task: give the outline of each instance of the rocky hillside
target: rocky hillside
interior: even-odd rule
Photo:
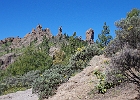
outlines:
[[[125,84],[125,86],[119,86],[112,89],[109,89],[106,94],[100,94],[92,92],[92,90],[94,90],[99,81],[95,75],[94,74],[95,71],[99,70],[103,72],[106,70],[104,69],[108,66],[104,63],[104,61],[108,61],[111,59],[105,58],[102,54],[101,56],[97,56],[93,57],[89,63],[88,67],[87,67],[81,72],[76,74],[69,79],[68,82],[64,83],[63,84],[59,86],[58,90],[57,90],[55,95],[45,100],[139,100],[137,88],[135,85],[131,84]],[[38,100],[38,99],[37,95],[33,94],[31,89],[28,90],[24,91],[19,91],[15,93],[7,94],[9,95],[0,96],[0,100],[25,100],[26,97],[26,100]]]
[[[0,68],[3,69],[7,68],[7,66],[14,62],[16,58],[20,55],[21,55],[25,48],[32,45],[33,43],[36,47],[43,42],[43,38],[45,37],[49,39],[49,42],[52,42],[52,44],[56,44],[56,45],[51,47],[50,49],[50,53],[51,57],[53,55],[55,51],[60,49],[60,46],[63,42],[68,43],[66,40],[66,37],[69,35],[63,34],[62,33],[62,27],[59,28],[58,33],[56,36],[53,36],[49,28],[42,29],[42,27],[43,26],[39,25],[34,29],[34,27],[31,32],[26,34],[23,38],[18,37],[20,36],[14,37],[10,37],[3,39],[5,40],[0,40]],[[94,32],[90,27],[90,29],[86,31],[86,41],[90,43],[93,43],[94,33]],[[76,38],[81,40],[81,37],[78,37]],[[62,38],[61,42],[60,40],[59,42],[60,38]]]
[[[7,66],[13,62],[14,62],[15,58],[21,54],[24,47],[30,46],[34,41],[36,44],[36,45],[40,44],[43,40],[43,36],[44,36],[50,39],[51,37],[52,39],[52,34],[49,28],[44,29],[43,30],[41,25],[39,25],[35,28],[37,29],[32,29],[31,33],[29,33],[24,36],[24,38],[20,38],[19,36],[17,37],[10,37],[3,39],[5,40],[0,40],[0,61],[1,69],[5,69]]]
[[[98,83],[98,79],[97,78],[94,74],[94,73],[96,70],[100,70],[103,71],[103,69],[106,65],[103,62],[106,60],[108,60],[108,58],[106,58],[102,55],[100,56],[94,56],[89,63],[88,67],[85,68],[82,72],[78,73],[74,76],[69,79],[68,82],[65,83],[60,86],[57,91],[55,95],[45,100],[89,100],[91,96],[87,95],[91,90],[95,88]]]
[[[94,32],[92,29],[87,30],[86,33],[86,40],[82,40],[82,38],[77,36],[75,31],[71,37],[67,34],[62,34],[62,27],[59,28],[57,36],[53,36],[48,28],[44,29],[43,30],[41,25],[38,25],[35,30],[34,28],[31,32],[31,33],[26,34],[24,38],[18,38],[20,37],[12,38],[7,38],[3,40],[1,40],[0,45],[0,95],[4,95],[12,92],[16,92],[16,91],[28,89],[32,87],[33,88],[33,92],[38,94],[40,98],[47,98],[54,93],[54,90],[57,89],[58,85],[67,81],[71,76],[77,72],[81,71],[84,67],[86,67],[87,62],[95,55],[97,55],[101,54],[102,50],[98,48],[98,46],[93,44]],[[49,79],[51,81],[45,81],[46,82],[42,85],[42,81],[38,81],[43,78],[45,79],[43,80],[47,80]],[[49,88],[45,88],[46,85],[50,85],[51,89]],[[54,81],[54,77],[58,79]],[[40,87],[41,84],[43,88]],[[49,94],[46,92],[50,92]]]

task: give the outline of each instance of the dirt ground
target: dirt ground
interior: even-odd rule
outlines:
[[[140,89],[140,88],[137,88],[137,86],[133,84],[129,83],[125,84],[124,86],[124,84],[108,90],[107,93],[103,94],[96,94],[98,93],[90,95],[91,99],[88,100],[140,100],[140,92],[137,91]]]
[[[73,77],[70,78],[68,82],[61,85],[58,89],[55,95],[45,100],[140,100],[139,94],[137,90],[138,90],[136,86],[133,84],[128,84],[121,86],[121,85],[112,89],[109,89],[106,94],[91,93],[89,96],[89,92],[94,89],[98,82],[98,80],[93,73],[94,73],[95,70],[101,70],[103,71],[105,66],[107,65],[103,62],[110,59],[106,58],[102,55],[101,56],[97,56],[93,57],[89,64],[89,66],[87,67],[81,72],[77,74]]]

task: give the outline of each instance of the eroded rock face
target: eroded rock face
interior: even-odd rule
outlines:
[[[18,44],[20,44],[21,38],[17,37],[15,38],[14,38],[12,42],[13,44],[13,45],[17,46],[21,46]]]
[[[15,59],[16,55],[14,53],[10,53],[5,55],[1,57],[0,58],[0,69],[4,69],[8,67],[7,66],[15,61]]]
[[[4,41],[0,40],[0,45],[4,43],[2,42]]]
[[[16,51],[17,50],[21,48],[26,47],[32,44],[32,42],[36,44],[34,45],[37,45],[41,43],[42,43],[44,35],[45,36],[48,38],[52,38],[53,35],[52,34],[49,28],[42,29],[42,26],[40,25],[36,25],[38,26],[34,29],[32,29],[31,33],[27,33],[24,37],[25,38],[20,38],[19,36],[17,37],[9,37],[2,40],[0,40],[0,50],[1,50],[0,52],[3,52],[7,51],[7,54],[5,54],[0,56],[0,69],[4,69],[8,67],[7,66],[15,61],[16,57],[16,56],[15,55],[19,55],[18,54]],[[14,55],[13,53],[10,52],[14,51],[17,53]],[[3,44],[7,44],[9,45],[4,45],[5,47],[4,49]]]
[[[24,36],[25,37],[21,39],[20,45],[22,45],[26,46],[30,45],[32,41],[36,41],[37,43],[38,44],[42,42],[43,41],[43,37],[46,36],[48,38],[52,38],[53,35],[52,34],[49,28],[44,29],[43,30],[41,25],[37,25],[37,26],[34,30],[34,27],[31,32],[32,33],[28,33]]]
[[[56,36],[61,36],[62,34],[62,26],[60,26],[58,30],[58,35]]]
[[[14,38],[15,37],[10,37],[6,38],[4,40],[0,40],[0,44],[4,44],[8,42],[13,42]]]
[[[54,47],[52,46],[49,51],[49,55],[52,57],[53,57],[56,51],[60,51],[60,48]]]
[[[35,29],[33,28],[31,32],[32,33],[28,33],[23,37],[25,38],[13,37],[5,38],[4,40],[0,40],[0,47],[2,44],[6,44],[7,42],[11,42],[12,45],[10,46],[13,48],[19,48],[23,46],[29,46],[30,45],[32,41],[37,41],[38,44],[42,42],[43,41],[43,37],[46,36],[48,38],[52,38],[53,35],[52,34],[49,28],[43,29],[42,28],[42,27],[39,23]]]
[[[12,42],[14,39],[14,37],[8,37],[10,38],[6,38],[5,41],[8,42]]]
[[[90,28],[90,30],[89,28],[86,32],[86,41],[90,43],[94,43],[94,39],[93,41],[94,37],[94,30]]]

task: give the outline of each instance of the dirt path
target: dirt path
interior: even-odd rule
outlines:
[[[68,82],[61,85],[58,89],[56,95],[53,96],[48,99],[44,99],[47,100],[88,100],[89,98],[89,96],[87,96],[87,93],[90,92],[91,89],[93,89],[97,82],[97,80],[95,76],[94,77],[93,73],[95,69],[99,69],[101,67],[101,63],[106,59],[102,54],[101,56],[97,56],[93,57],[89,64],[90,65],[83,70],[83,71],[77,74],[73,77],[70,78]]]
[[[38,98],[36,94],[32,94],[32,89],[29,89],[25,91],[19,91],[15,93],[11,93],[6,95],[0,96],[0,100],[38,100]]]

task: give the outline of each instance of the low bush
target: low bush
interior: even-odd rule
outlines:
[[[33,86],[33,93],[38,93],[40,99],[47,98],[52,95],[55,94],[55,90],[56,91],[58,86],[62,83],[67,81],[73,74],[80,71],[84,68],[86,67],[87,63],[94,55],[98,55],[102,53],[100,49],[95,45],[90,45],[87,47],[81,48],[81,50],[76,52],[74,55],[72,55],[69,61],[69,64],[67,66],[57,65],[52,66],[51,68],[47,70],[39,77],[34,81]]]
[[[7,74],[11,74],[15,76],[16,75],[22,75],[32,70],[41,70],[43,72],[44,70],[49,68],[50,66],[51,68],[52,63],[52,59],[49,55],[44,52],[39,51],[32,49],[34,48],[29,47],[16,61],[7,68],[6,72]]]
[[[114,83],[110,82],[108,82],[106,78],[107,78],[105,73],[103,73],[98,70],[97,69],[94,73],[96,76],[98,80],[99,78],[99,82],[96,87],[96,90],[98,90],[98,93],[102,93],[102,94],[106,93],[107,89],[112,88],[110,87],[114,87]]]
[[[116,32],[116,38],[111,42],[109,44],[106,48],[104,54],[109,57],[111,57],[111,62],[110,69],[107,73],[107,81],[112,82],[116,85],[126,81],[129,82],[136,84],[138,86],[140,86],[140,49],[140,15],[140,10],[133,9],[132,11],[127,14],[132,16],[127,16],[127,18],[121,20],[115,23],[118,29]]]
[[[0,83],[0,95],[7,93],[10,93],[7,91],[14,92],[22,88],[31,88],[32,86],[33,81],[40,76],[41,72],[42,71],[37,70],[35,71],[30,71],[22,76],[16,75],[18,76],[10,76],[6,78],[3,79]]]
[[[112,69],[108,76],[108,80],[113,81],[115,83],[126,81],[127,81],[137,84],[139,87],[140,83],[140,75],[139,77],[140,71],[140,50],[134,49],[136,50],[128,48],[124,48],[118,55],[113,57],[111,62],[112,64],[111,69]],[[110,75],[111,74],[113,75]]]
[[[57,90],[57,88],[61,83],[66,82],[73,72],[71,69],[71,66],[67,66],[65,67],[60,65],[56,65],[52,67],[50,67],[52,68],[47,70],[41,75],[40,76],[40,77],[35,80],[33,84],[33,93],[38,93],[40,99],[47,98],[52,95],[54,95],[56,90]]]

